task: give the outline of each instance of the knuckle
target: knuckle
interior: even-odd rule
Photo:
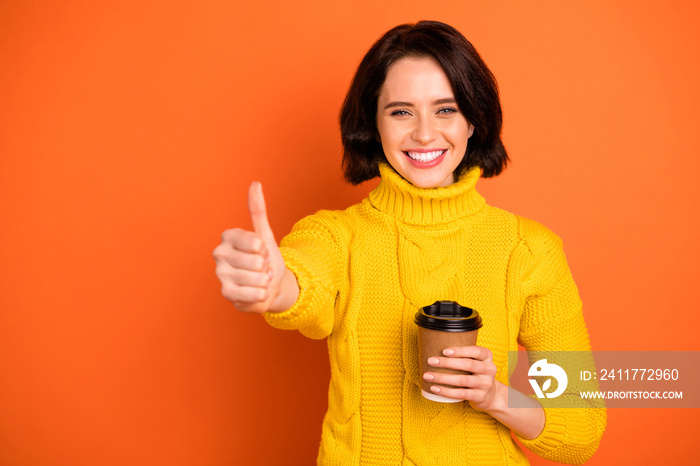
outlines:
[[[217,271],[226,264],[230,263],[230,251],[224,245],[220,245],[213,251],[212,255],[217,265]]]
[[[470,380],[470,376],[466,375],[460,375],[459,378],[458,383],[459,381],[459,386],[464,387],[470,387],[471,385]]]
[[[217,265],[215,269],[215,273],[218,279],[223,283],[226,276],[226,273],[225,273],[223,264],[219,263],[217,263]]]
[[[247,303],[240,301],[232,301],[233,304],[236,309],[243,312],[248,312],[249,307],[247,304]]]
[[[222,286],[221,292],[224,297],[232,301],[237,301],[238,295],[236,286],[230,283],[223,283]]]
[[[485,390],[489,388],[490,386],[489,379],[480,377],[475,380],[473,387],[481,390]]]
[[[228,229],[223,232],[222,231],[221,237],[222,243],[226,243],[231,242],[231,241],[237,234],[238,228],[234,228],[232,229]]]

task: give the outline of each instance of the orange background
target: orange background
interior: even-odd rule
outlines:
[[[699,267],[700,75],[700,9],[694,1],[563,2],[418,1],[172,2],[150,0],[110,2],[1,2],[0,13],[0,465],[229,465],[312,464],[316,458],[329,374],[325,343],[269,328],[259,317],[240,313],[220,296],[211,252],[224,228],[249,225],[245,197],[250,180],[263,181],[273,228],[280,239],[296,220],[321,208],[343,208],[363,198],[374,183],[354,188],[341,182],[337,113],[355,68],[374,39],[396,24],[430,18],[452,23],[474,43],[500,82],[504,112],[504,140],[514,162],[501,177],[478,184],[489,203],[540,221],[561,236],[581,294],[594,350],[699,350],[697,286]],[[608,429],[591,464],[689,464],[700,460],[695,434],[700,427],[699,410],[609,410]],[[549,464],[530,454],[533,464]]]

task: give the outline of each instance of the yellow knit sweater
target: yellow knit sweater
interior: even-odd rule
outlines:
[[[451,300],[478,310],[485,324],[479,331],[478,344],[491,350],[498,372],[495,379],[507,385],[508,351],[516,351],[518,340],[530,351],[591,350],[580,302],[559,238],[540,224],[487,205],[475,188],[480,173],[477,168],[467,172],[454,184],[443,188],[421,189],[409,184],[388,165],[380,165],[381,183],[364,201],[343,211],[322,211],[301,220],[280,244],[287,267],[296,275],[301,293],[295,305],[284,313],[265,313],[266,321],[280,329],[297,329],[310,338],[328,338],[331,373],[327,414],[324,419],[318,464],[343,466],[360,465],[478,465],[529,464],[525,456],[513,440],[509,429],[486,413],[474,410],[467,402],[446,404],[429,401],[421,397],[416,328],[413,319],[418,308],[440,300]],[[520,439],[524,445],[545,458],[578,465],[594,454],[606,425],[605,409],[545,408],[546,423],[543,431],[535,440]]]

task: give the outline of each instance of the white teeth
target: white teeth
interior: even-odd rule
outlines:
[[[424,152],[419,152],[407,151],[405,152],[408,156],[414,160],[422,162],[429,162],[435,159],[444,154],[446,150],[436,150],[438,151]]]

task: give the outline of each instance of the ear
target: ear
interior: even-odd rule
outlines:
[[[468,134],[467,138],[469,139],[473,134],[474,130],[474,126],[470,123],[468,123]]]

